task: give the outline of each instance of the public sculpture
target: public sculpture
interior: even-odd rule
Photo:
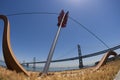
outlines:
[[[94,70],[98,70],[99,68],[105,64],[106,64],[107,60],[110,55],[117,56],[117,53],[111,50],[109,51],[105,54],[104,55],[100,61],[94,68]]]
[[[0,20],[1,18],[4,22],[4,25],[3,38],[2,46],[3,50],[3,54],[4,58],[7,68],[11,70],[15,70],[17,72],[22,72],[26,75],[29,76],[28,72],[24,69],[15,57],[11,47],[10,40],[10,26],[9,21],[6,16],[2,15],[0,15]]]
[[[2,46],[3,50],[3,54],[4,58],[7,68],[11,70],[15,70],[17,72],[21,72],[28,76],[30,75],[21,65],[15,57],[15,56],[12,50],[10,42],[10,26],[9,21],[5,15],[0,15],[0,20],[1,18],[4,22],[4,25],[3,38]],[[116,54],[115,52],[110,50],[111,51],[109,51],[105,54],[101,60],[94,68],[94,70],[97,70],[98,69],[107,62],[108,57],[111,55],[117,56],[117,52]]]

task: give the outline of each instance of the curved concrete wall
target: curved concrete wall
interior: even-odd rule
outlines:
[[[13,70],[15,70],[17,72],[22,72],[26,75],[29,76],[28,72],[23,68],[15,57],[11,47],[10,40],[10,25],[8,20],[6,16],[2,15],[0,15],[0,20],[1,18],[4,22],[4,25],[3,38],[2,46],[3,50],[3,54],[5,61],[6,64],[8,69]]]

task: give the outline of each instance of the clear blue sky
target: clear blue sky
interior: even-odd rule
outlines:
[[[69,16],[73,17],[75,19],[85,26],[94,33],[100,38],[110,47],[116,46],[116,45],[120,44],[119,33],[120,35],[120,0],[0,0],[0,14],[4,14],[6,15],[15,13],[34,12],[45,12],[60,13],[61,9],[64,9],[65,11],[69,11]],[[35,15],[26,15],[12,16],[8,16],[10,22],[11,28],[11,45],[13,49],[15,55],[18,59],[18,60],[22,62],[23,60],[28,61],[32,61],[33,57],[36,57],[38,61],[42,60],[46,60],[48,54],[54,37],[56,33],[58,27],[57,26],[57,19],[58,15],[53,15],[47,14],[49,15],[43,14]],[[102,50],[106,49],[106,47],[99,41],[79,25],[74,22],[70,19],[69,18],[66,28],[62,28],[58,42],[54,54],[53,59],[56,59],[65,58],[77,56],[77,44],[81,44],[82,53],[83,55],[88,54]],[[2,57],[2,39],[3,27],[3,23],[0,19],[0,60]]]

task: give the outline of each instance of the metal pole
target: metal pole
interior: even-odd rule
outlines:
[[[47,61],[43,70],[43,74],[46,74],[48,71],[52,57],[54,52],[57,41],[59,36],[62,24],[64,20],[66,14],[64,14],[64,17],[63,15],[62,20],[59,27],[53,42],[48,56]]]
[[[79,62],[79,68],[83,68],[83,63],[82,59],[81,55],[82,57],[80,45],[78,43],[78,50]]]

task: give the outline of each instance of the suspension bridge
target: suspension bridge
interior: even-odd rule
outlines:
[[[83,63],[82,59],[96,56],[103,54],[104,54],[109,51],[112,50],[112,51],[116,50],[120,48],[120,45],[117,45],[117,46],[107,49],[97,52],[85,55],[82,55],[80,50],[79,52],[79,46],[78,48],[78,52],[79,54],[80,52],[80,57],[78,53],[78,56],[76,57],[67,58],[63,59],[53,60],[51,61],[52,63],[57,62],[72,61],[73,60],[79,60],[79,61],[78,65],[80,69],[81,68],[85,65],[81,64]],[[29,67],[30,64],[36,65],[34,64],[46,63],[46,61],[37,61],[39,62],[35,61],[37,62],[28,62],[22,63],[20,64],[25,65]]]

